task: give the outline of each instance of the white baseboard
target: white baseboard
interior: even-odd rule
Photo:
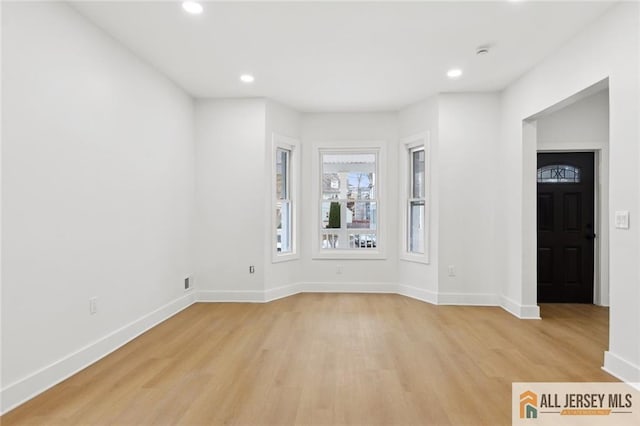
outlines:
[[[437,304],[438,297],[437,293],[429,290],[402,284],[398,286],[398,294],[415,299],[428,303],[433,304]]]
[[[266,291],[254,290],[224,291],[210,290],[199,291],[197,295],[197,302],[249,302],[258,303],[267,302],[294,295],[300,293],[397,293],[397,285],[393,283],[347,282],[342,283],[324,282],[306,282],[304,283],[296,283],[265,290]]]
[[[264,301],[268,302],[287,297],[297,294],[301,292],[301,285],[302,284],[298,283],[291,284],[282,286],[275,288],[265,290],[264,295]]]
[[[306,282],[304,283],[299,283],[299,292],[312,293],[397,293],[398,287],[396,283],[386,283],[380,282],[376,283],[366,282]]]
[[[438,305],[461,305],[484,306],[500,306],[498,295],[494,294],[480,293],[438,293],[437,302]]]
[[[265,292],[260,290],[247,290],[229,291],[207,290],[197,292],[197,302],[245,302],[260,303],[265,302]]]
[[[634,364],[609,351],[605,351],[603,370],[610,374],[627,383],[629,383],[636,387],[640,386],[640,366]]]
[[[188,307],[195,302],[195,294],[191,292],[128,324],[90,344],[43,368],[16,382],[10,384],[0,390],[0,415],[6,413],[101,359],[155,326]]]
[[[258,303],[267,302],[294,295],[300,293],[397,293],[397,285],[393,283],[373,283],[367,282],[363,283],[355,282],[336,283],[328,282],[307,282],[303,283],[295,283],[261,291],[257,290],[245,291],[226,291],[206,290],[198,292],[197,297],[197,302],[249,302]]]
[[[500,306],[505,310],[515,316],[521,319],[541,319],[539,307],[536,305],[522,305],[511,299],[505,296],[500,296]]]
[[[397,285],[393,283],[372,283],[348,282],[342,283],[320,282],[305,282],[303,283],[296,283],[265,290],[263,298],[263,301],[267,302],[279,299],[301,293],[397,293]]]
[[[521,305],[506,297],[488,293],[440,293],[425,289],[402,284],[389,283],[353,282],[302,282],[282,286],[262,291],[257,290],[245,291],[200,291],[197,296],[197,302],[251,302],[258,303],[271,301],[301,293],[386,293],[399,294],[425,302],[438,305],[493,306],[499,306],[521,319],[540,319],[539,307],[535,305]]]
[[[448,293],[436,292],[429,290],[402,284],[398,286],[398,294],[399,294],[429,303],[437,305],[452,305],[475,306],[500,306],[498,296],[494,294],[480,293]]]

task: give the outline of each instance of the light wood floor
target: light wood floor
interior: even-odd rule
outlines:
[[[608,335],[608,309],[587,305],[542,305],[543,321],[517,319],[499,308],[435,306],[397,295],[337,294],[302,294],[266,304],[196,304],[155,328],[109,356],[1,418],[2,425],[27,424],[104,424],[133,425],[156,424],[407,424],[457,425],[468,424],[510,424],[511,381],[616,381],[600,369]]]

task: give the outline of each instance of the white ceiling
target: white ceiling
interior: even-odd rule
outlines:
[[[171,79],[194,97],[270,97],[303,111],[361,111],[394,110],[439,92],[478,91],[500,90],[551,53],[610,7],[612,2],[417,2],[403,3],[393,2],[355,3],[333,2],[214,2],[204,3],[204,14],[197,16],[187,15],[177,2],[86,2],[72,3],[77,10]],[[456,81],[447,80],[446,71],[453,66],[464,69],[464,75]],[[256,79],[252,85],[243,84],[238,80],[241,73],[252,73]],[[480,45],[492,45],[489,55],[477,56],[475,52]]]

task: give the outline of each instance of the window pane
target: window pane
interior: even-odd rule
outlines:
[[[336,173],[324,173],[322,177],[322,199],[338,199],[340,194],[340,176]]]
[[[289,157],[290,151],[282,149],[276,149],[276,199],[283,200],[281,199],[286,199],[289,197],[288,190],[288,179]]]
[[[327,229],[339,229],[341,226],[341,206],[340,202],[333,201],[331,202],[322,202],[322,210],[321,214],[322,222],[322,228]]]
[[[570,165],[557,165],[550,165],[542,167],[537,170],[537,183],[579,183],[581,180],[581,169]]]
[[[357,201],[355,202],[347,202],[347,212],[346,223],[348,229],[376,229],[377,215],[376,202],[363,202]]]
[[[349,234],[349,248],[376,248],[377,243],[376,238],[376,234]]]
[[[276,206],[276,248],[278,253],[288,253],[292,251],[292,234],[291,230],[292,220],[291,210],[289,201],[279,201]]]
[[[425,243],[424,238],[425,234],[424,230],[425,226],[425,205],[424,201],[410,201],[409,216],[409,244],[408,251],[415,253],[424,253],[425,247]]]
[[[412,153],[412,198],[425,198],[425,155],[424,148],[420,150],[414,151]]]
[[[326,249],[336,248],[340,248],[339,234],[322,234],[321,248]]]
[[[322,189],[323,199],[376,199],[375,185],[376,154],[347,154],[322,154]]]
[[[375,173],[352,172],[348,174],[347,181],[348,188],[347,195],[347,199],[376,199],[375,193],[374,180]]]

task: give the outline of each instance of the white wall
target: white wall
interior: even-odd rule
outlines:
[[[535,174],[536,152],[535,140],[523,144],[523,120],[608,77],[610,97],[610,214],[617,210],[630,210],[632,226],[629,230],[614,229],[610,224],[610,350],[605,355],[605,368],[617,375],[631,381],[640,381],[640,271],[638,266],[640,233],[633,223],[639,212],[640,177],[638,171],[640,153],[638,149],[640,108],[638,104],[640,90],[638,81],[640,5],[628,2],[617,5],[555,53],[504,91],[502,98],[501,145],[499,161],[509,179],[502,180],[501,193],[509,195],[500,198],[497,208],[498,220],[507,224],[496,255],[505,260],[500,279],[506,303],[526,311],[536,304]]]
[[[553,149],[558,145],[570,147],[584,145],[595,146],[601,149],[606,148],[609,142],[609,92],[606,88],[594,94],[550,114],[540,117],[537,122],[538,149]]]
[[[228,293],[228,300],[243,300],[243,294],[249,299],[261,298],[264,290],[266,227],[265,206],[270,198],[265,192],[265,159],[267,151],[265,137],[266,104],[264,99],[238,99],[234,100],[196,100],[196,212],[196,278],[198,290]],[[249,274],[249,265],[255,265],[255,274]]]
[[[302,282],[321,283],[314,288],[327,288],[346,289],[348,284],[370,284],[369,289],[384,289],[386,284],[396,285],[397,281],[397,237],[398,213],[396,208],[398,204],[397,183],[397,146],[398,132],[397,113],[306,113],[302,115],[301,132],[303,159],[302,176],[303,210],[305,214],[302,219],[303,234],[302,243]],[[311,233],[318,228],[316,224],[311,223],[312,211],[317,208],[317,201],[307,195],[313,194],[311,185],[318,181],[312,174],[313,148],[314,143],[332,142],[343,141],[347,147],[350,141],[383,141],[387,144],[386,154],[387,178],[384,182],[386,195],[382,202],[386,203],[386,223],[380,225],[386,227],[386,260],[345,260],[312,259]],[[342,266],[342,273],[337,273],[337,265]],[[337,283],[335,287],[330,287],[327,283]]]
[[[111,350],[118,345],[126,327],[142,318],[154,318],[156,310],[183,297],[183,278],[192,272],[191,230],[194,200],[193,103],[187,95],[62,3],[4,3],[2,17],[2,84],[3,88],[2,131],[2,411],[43,389],[104,353],[89,350],[99,343]],[[90,316],[88,299],[98,297],[98,314]]]
[[[271,152],[273,148],[273,138],[274,134],[300,140],[300,113],[269,99],[266,104],[265,146],[266,150],[264,172],[264,193],[267,194],[266,198],[264,218],[265,244],[265,290],[267,291],[286,286],[290,286],[299,282],[301,278],[301,264],[300,257],[294,260],[278,263],[272,263],[272,234],[273,230],[272,221],[272,178],[273,168]],[[294,221],[298,235],[298,242],[301,242],[306,232],[305,228],[300,225],[303,214],[299,207]],[[294,152],[294,161],[299,160],[298,164],[294,166],[293,172],[299,172],[302,158],[302,152]],[[304,195],[300,189],[299,181],[295,186],[297,190],[296,196],[298,205],[302,205]],[[297,247],[297,251],[301,252],[301,247]]]
[[[428,300],[437,301],[436,293],[438,292],[439,236],[439,191],[440,187],[439,174],[438,96],[434,96],[424,101],[409,106],[398,112],[398,121],[400,140],[398,148],[399,169],[406,153],[402,140],[427,132],[429,136],[429,143],[428,156],[426,164],[427,178],[429,229],[428,249],[429,253],[429,264],[419,263],[400,259],[398,270],[398,279],[403,293]],[[405,183],[402,175],[398,177],[398,193],[402,194]],[[406,220],[401,215],[404,210],[399,209],[399,221]],[[399,236],[398,240],[400,244],[405,241],[404,236]],[[402,228],[398,222],[398,232]],[[399,199],[399,206],[404,201]]]
[[[196,104],[196,168],[197,218],[196,283],[205,300],[262,300],[306,290],[347,289],[346,284],[373,284],[372,292],[377,284],[395,285],[397,281],[397,193],[391,189],[396,187],[396,162],[397,121],[395,113],[335,114],[301,114],[271,100],[247,99],[241,100],[199,100]],[[387,141],[388,145],[386,162],[391,165],[386,182],[388,193],[384,201],[387,205],[387,224],[389,232],[387,240],[387,258],[383,260],[312,260],[311,237],[314,227],[310,220],[316,201],[311,198],[312,145],[316,142]],[[301,140],[301,174],[298,222],[300,258],[290,261],[272,264],[271,163],[272,137],[274,133]],[[234,203],[233,208],[226,207],[220,212],[220,200]],[[256,265],[256,274],[248,274],[248,265]],[[336,274],[336,265],[342,265],[342,273]],[[261,185],[261,190],[256,191],[256,184]]]
[[[402,293],[439,303],[495,305],[499,303],[497,282],[495,269],[499,266],[495,257],[496,233],[500,231],[495,221],[496,179],[500,177],[494,158],[498,143],[499,115],[499,96],[495,93],[485,94],[442,94],[399,111],[400,134],[405,138],[426,131],[430,132],[430,153],[428,178],[430,209],[430,264],[423,264],[400,260],[399,277]],[[449,266],[455,269],[455,276],[449,276]]]
[[[594,151],[596,159],[596,253],[595,260],[596,266],[594,287],[595,291],[594,298],[595,303],[605,306],[609,306],[609,146],[609,89],[603,89],[594,94],[569,105],[561,109],[542,116],[536,120],[537,151]]]
[[[498,195],[496,181],[504,178],[494,159],[498,144],[499,114],[499,95],[495,94],[443,94],[438,97],[439,109],[439,192],[439,294],[444,295],[454,293],[450,296],[453,300],[458,293],[462,303],[497,304],[498,288],[495,269],[502,266],[501,260],[495,256],[496,234],[502,232],[501,224],[495,222],[496,199]],[[449,276],[448,266],[454,266],[455,276]]]

